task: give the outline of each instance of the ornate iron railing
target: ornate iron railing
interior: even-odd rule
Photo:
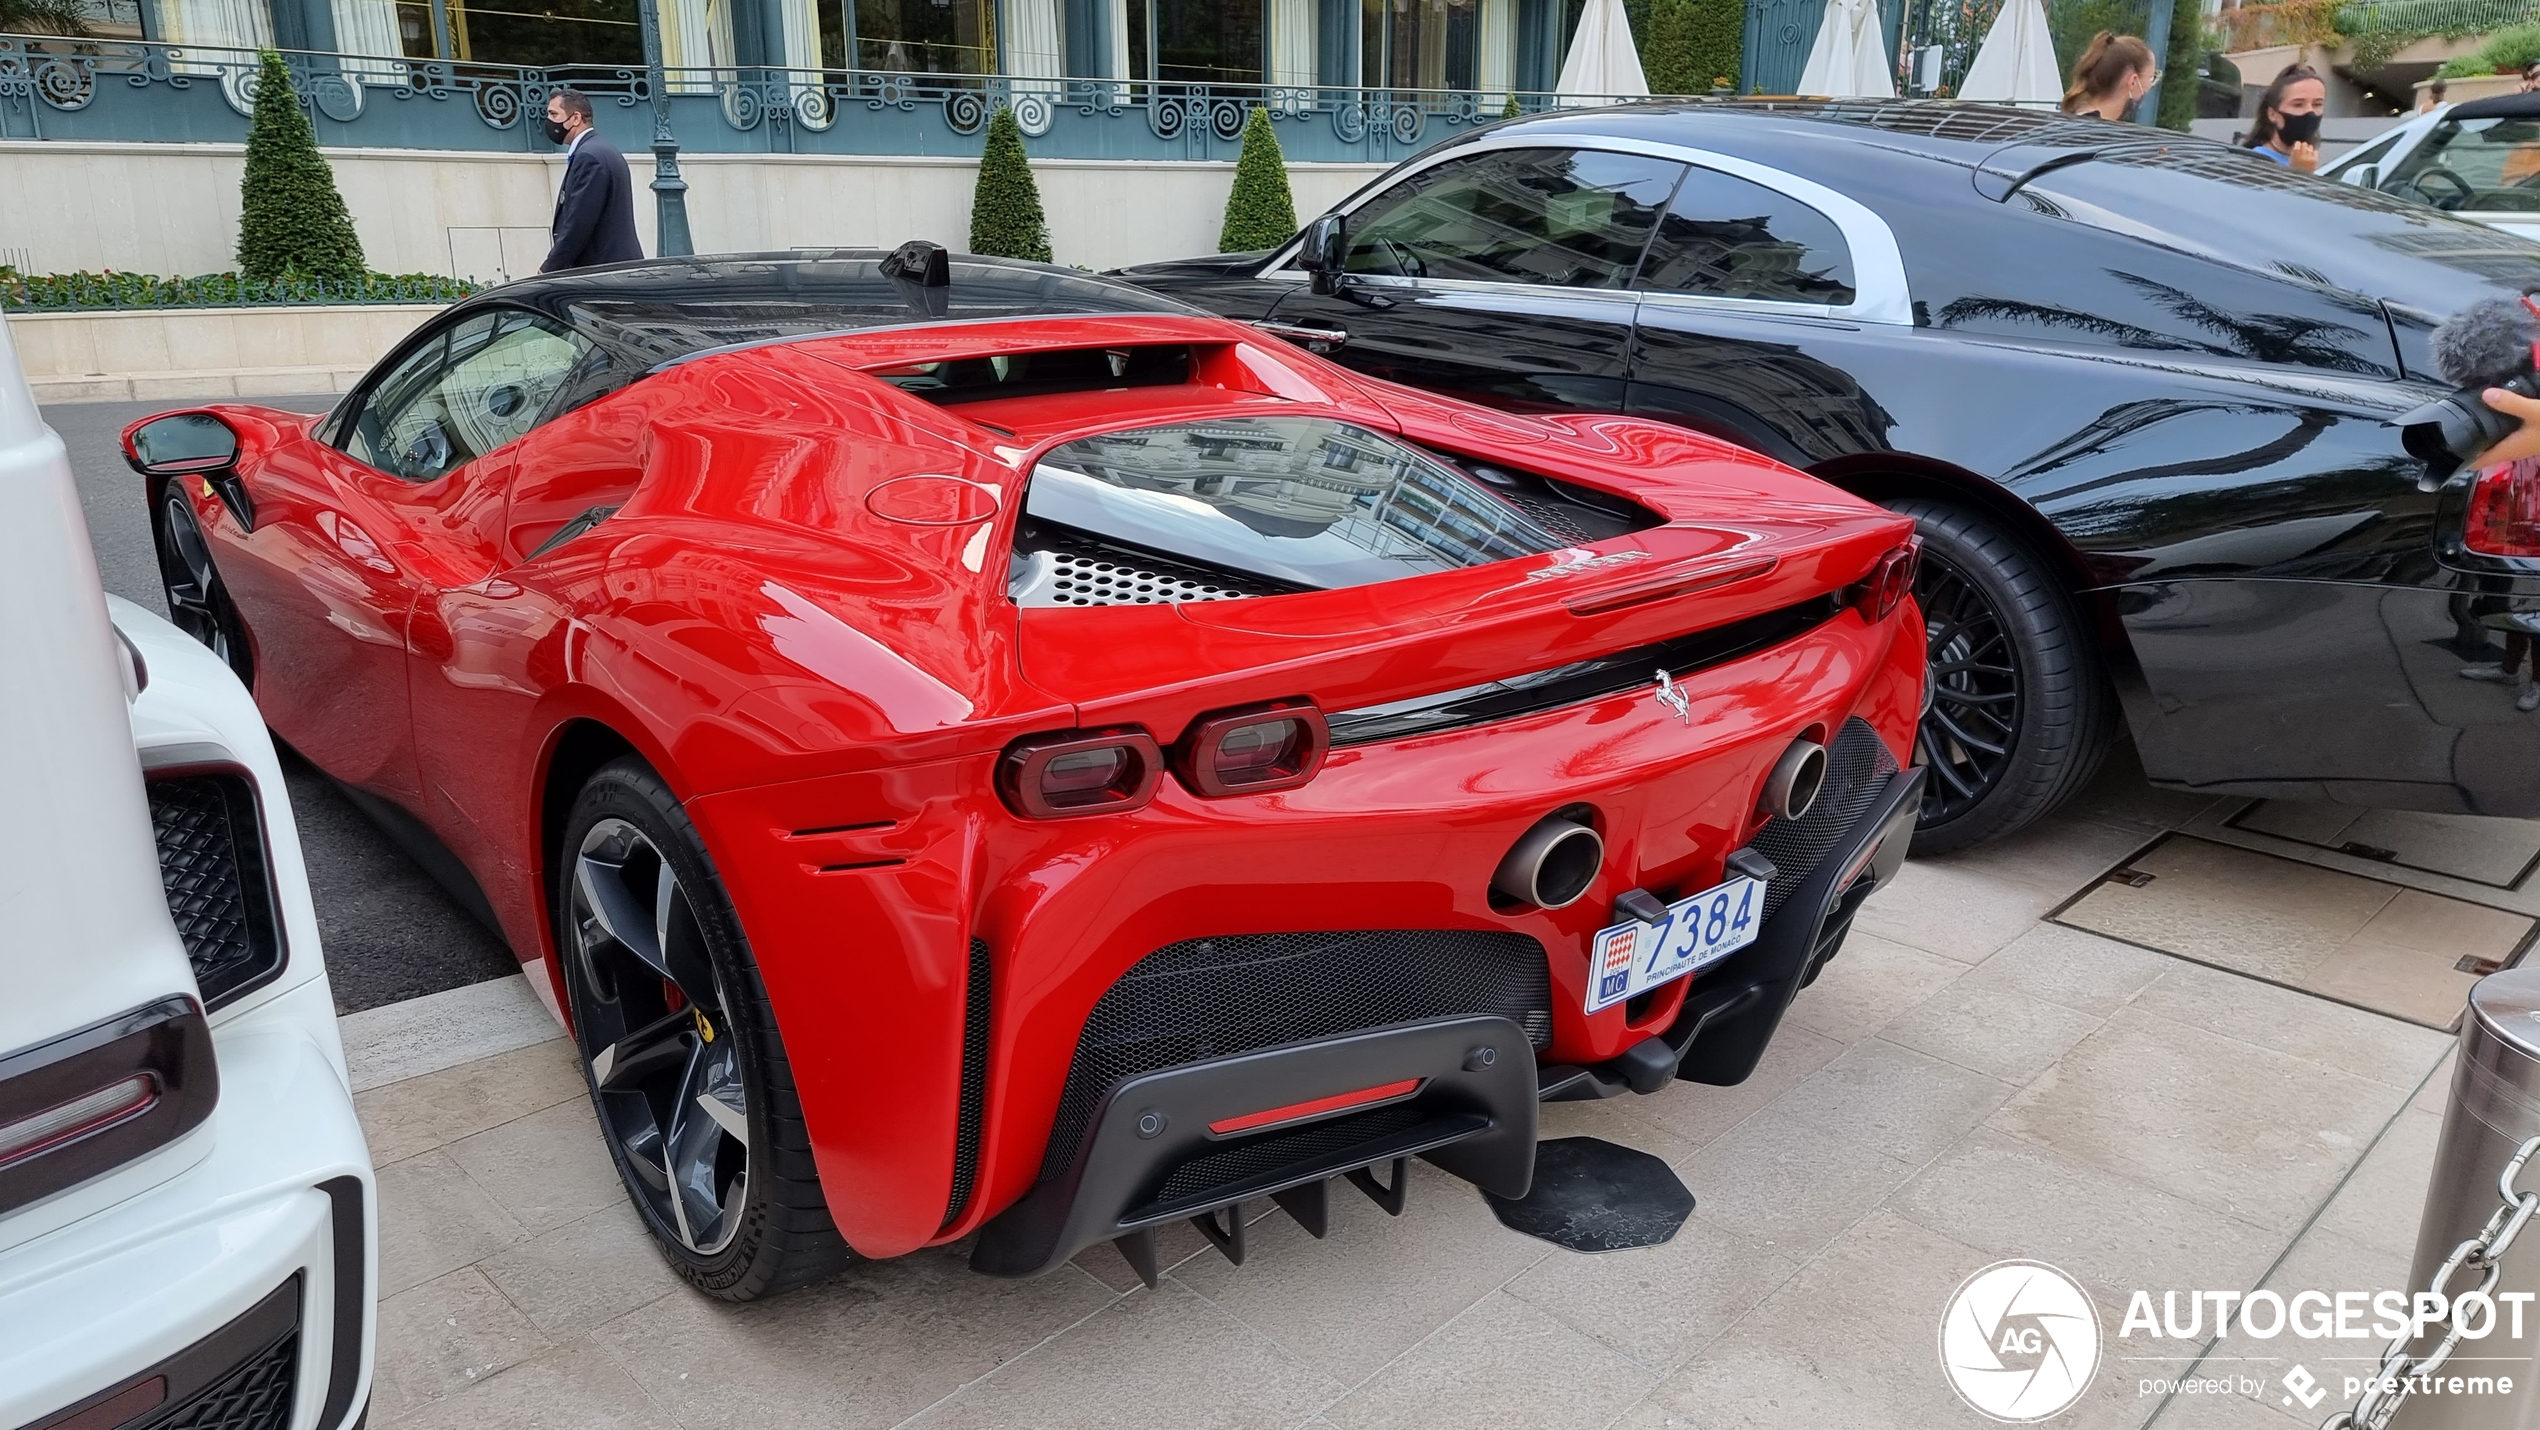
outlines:
[[[663,87],[682,151],[968,156],[978,153],[987,119],[1001,105],[1012,106],[1036,157],[1136,159],[1233,158],[1252,108],[1268,110],[1290,161],[1388,162],[1502,116],[1509,93],[924,74],[744,67],[667,70]],[[568,84],[593,96],[601,130],[630,152],[650,146],[650,89],[641,67],[533,67],[285,51],[295,89],[322,145],[552,152],[534,120],[551,92]],[[242,141],[260,70],[255,50],[33,36],[0,36],[0,140]],[[1519,110],[1620,100],[1519,93]]]

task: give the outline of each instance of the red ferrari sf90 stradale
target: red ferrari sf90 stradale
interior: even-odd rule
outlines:
[[[1496,413],[1357,376],[1244,326],[1091,275],[909,248],[658,261],[515,282],[438,315],[324,417],[215,405],[136,423],[125,445],[147,480],[172,613],[246,675],[272,728],[393,827],[504,934],[573,1029],[611,1154],[648,1225],[695,1286],[735,1300],[975,1232],[975,1267],[1027,1275],[1111,1239],[1151,1276],[1156,1227],[1188,1217],[1226,1246],[1242,1200],[1271,1197],[1319,1234],[1335,1180],[1396,1206],[1414,1155],[1507,1199],[1529,1191],[1539,1103],[1744,1079],[1797,990],[1837,951],[1859,901],[1903,860],[1920,774],[1903,768],[1923,693],[1911,523],[1737,448],[1641,419]]]

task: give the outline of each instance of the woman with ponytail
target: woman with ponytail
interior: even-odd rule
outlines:
[[[2283,68],[2259,98],[2257,116],[2244,144],[2254,152],[2298,172],[2314,172],[2318,162],[2316,143],[2325,106],[2326,86],[2316,70],[2297,64]]]
[[[2101,31],[2094,36],[2075,65],[2070,86],[2061,104],[2067,115],[2088,115],[2122,123],[2159,78],[2151,48],[2140,38]]]

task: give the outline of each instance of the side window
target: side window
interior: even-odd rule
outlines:
[[[1698,166],[1689,169],[1662,221],[1640,272],[1639,288],[1707,296],[1843,306],[1855,300],[1854,272],[1848,244],[1832,219],[1813,207],[1755,182]]]
[[[1674,161],[1586,150],[1528,149],[1495,151],[1441,164],[1413,176],[1364,205],[1350,217],[1347,271],[1359,274],[1607,289],[1627,287],[1653,225],[1684,168]]]
[[[524,311],[505,310],[480,314],[451,327],[409,355],[370,389],[343,446],[348,455],[406,480],[427,483],[529,432],[590,345],[583,338]]]

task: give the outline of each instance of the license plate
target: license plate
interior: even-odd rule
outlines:
[[[1741,876],[1668,905],[1666,920],[1653,924],[1629,921],[1600,930],[1592,945],[1591,980],[1585,1011],[1591,1013],[1717,962],[1754,941],[1760,931],[1767,887],[1763,880]]]

